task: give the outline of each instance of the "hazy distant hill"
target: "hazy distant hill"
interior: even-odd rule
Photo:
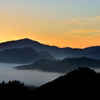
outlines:
[[[32,97],[34,97],[34,99],[41,100],[98,100],[99,98],[99,92],[98,92],[100,89],[100,74],[95,73],[94,71],[90,69],[85,67],[86,68],[78,68],[78,70],[74,69],[76,70],[72,71],[69,73],[54,80],[45,84],[42,86],[38,88],[34,91],[33,92],[31,96]]]
[[[25,65],[17,67],[16,68],[18,69],[27,70],[31,69],[30,70],[38,69],[44,71],[53,72],[66,73],[80,66],[83,67],[87,66],[88,67],[96,68],[100,68],[100,60],[85,58],[87,57],[84,57],[80,58],[68,58],[61,61],[54,61],[46,60],[42,59],[35,62],[29,65]]]
[[[28,47],[32,48],[38,52],[47,52],[51,54],[58,59],[63,59],[67,57],[84,57],[82,56],[93,58],[100,59],[100,52],[99,52],[100,50],[100,46],[89,47],[84,49],[72,48],[68,47],[64,48],[60,48],[55,46],[51,46],[39,43],[39,42],[32,40],[25,38],[27,39],[22,39],[15,41],[11,41],[5,42],[0,44],[0,51],[7,50],[5,49],[19,48],[23,48]]]
[[[44,57],[42,57],[43,60],[43,58],[47,60],[56,61],[57,59],[49,53],[47,52],[37,52]]]
[[[20,48],[22,49],[16,48],[12,49],[8,49],[0,52],[0,62],[7,63],[28,63],[41,59],[56,60],[52,55],[47,52],[43,52],[39,53],[35,50],[32,48],[27,47],[25,48]]]
[[[86,50],[84,50],[84,52],[77,52],[73,54],[70,57],[82,57],[83,55],[84,57],[89,57],[89,58],[96,58],[96,59],[100,59],[100,49],[99,49],[99,46],[97,50],[95,49],[95,50],[91,50],[90,49],[88,50],[86,49]],[[89,51],[90,50],[90,51]],[[86,51],[86,52],[85,52]]]
[[[39,52],[48,52],[54,56],[57,57],[57,58],[66,54],[64,51],[63,49],[62,51],[62,49],[55,46],[51,46],[42,44],[36,41],[32,40],[25,38],[27,39],[23,39],[15,41],[11,41],[5,42],[0,44],[0,51],[2,51],[8,49],[17,48],[21,48],[30,47]]]

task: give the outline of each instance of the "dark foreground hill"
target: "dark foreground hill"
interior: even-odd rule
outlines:
[[[28,47],[24,48],[20,48],[8,49],[0,52],[0,62],[7,63],[28,63],[33,62],[40,59],[57,60],[52,56],[52,55],[47,52],[38,52],[32,48]]]
[[[100,92],[99,94],[100,88],[100,74],[98,74],[89,68],[85,67],[83,68],[79,67],[76,71],[76,69],[63,76],[60,77],[52,81],[47,83],[32,91],[32,90],[30,91],[27,86],[23,85],[25,84],[18,81],[10,81],[7,83],[4,82],[0,83],[0,97],[3,99],[18,100],[22,100],[26,99],[31,100],[31,99],[36,100],[99,100],[100,96]]]
[[[44,85],[40,87],[34,91],[33,92],[31,96],[32,98],[33,96],[35,100],[37,99],[38,100],[98,100],[100,97],[99,93],[100,89],[100,74],[96,74],[93,70],[90,69],[85,67],[86,68],[78,68],[78,70],[75,70],[69,73],[64,76],[62,76],[55,80]]]
[[[53,61],[42,59],[35,62],[29,65],[24,65],[16,67],[17,69],[22,70],[31,70],[38,69],[44,71],[52,72],[67,73],[72,70],[81,66],[81,67],[85,67],[86,66],[92,68],[100,68],[100,60],[93,59],[84,57],[80,57],[82,58],[67,58],[61,61]]]

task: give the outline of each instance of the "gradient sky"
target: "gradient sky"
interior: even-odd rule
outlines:
[[[0,0],[0,42],[3,42],[11,40],[16,40],[25,38],[29,38],[40,42],[45,44],[54,45],[60,47],[66,47],[79,48],[83,48],[91,46],[95,46],[100,45],[100,0]]]

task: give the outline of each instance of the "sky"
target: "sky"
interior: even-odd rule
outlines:
[[[27,38],[38,41],[44,44],[61,47],[83,48],[91,46],[99,46],[100,44],[100,0],[0,0],[0,42],[2,42]]]

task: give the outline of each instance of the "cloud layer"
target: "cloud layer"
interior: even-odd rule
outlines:
[[[91,25],[100,24],[100,16],[96,17],[86,18],[80,18],[78,17],[72,18],[68,20],[64,21],[59,21],[55,23],[59,24],[70,25]]]

